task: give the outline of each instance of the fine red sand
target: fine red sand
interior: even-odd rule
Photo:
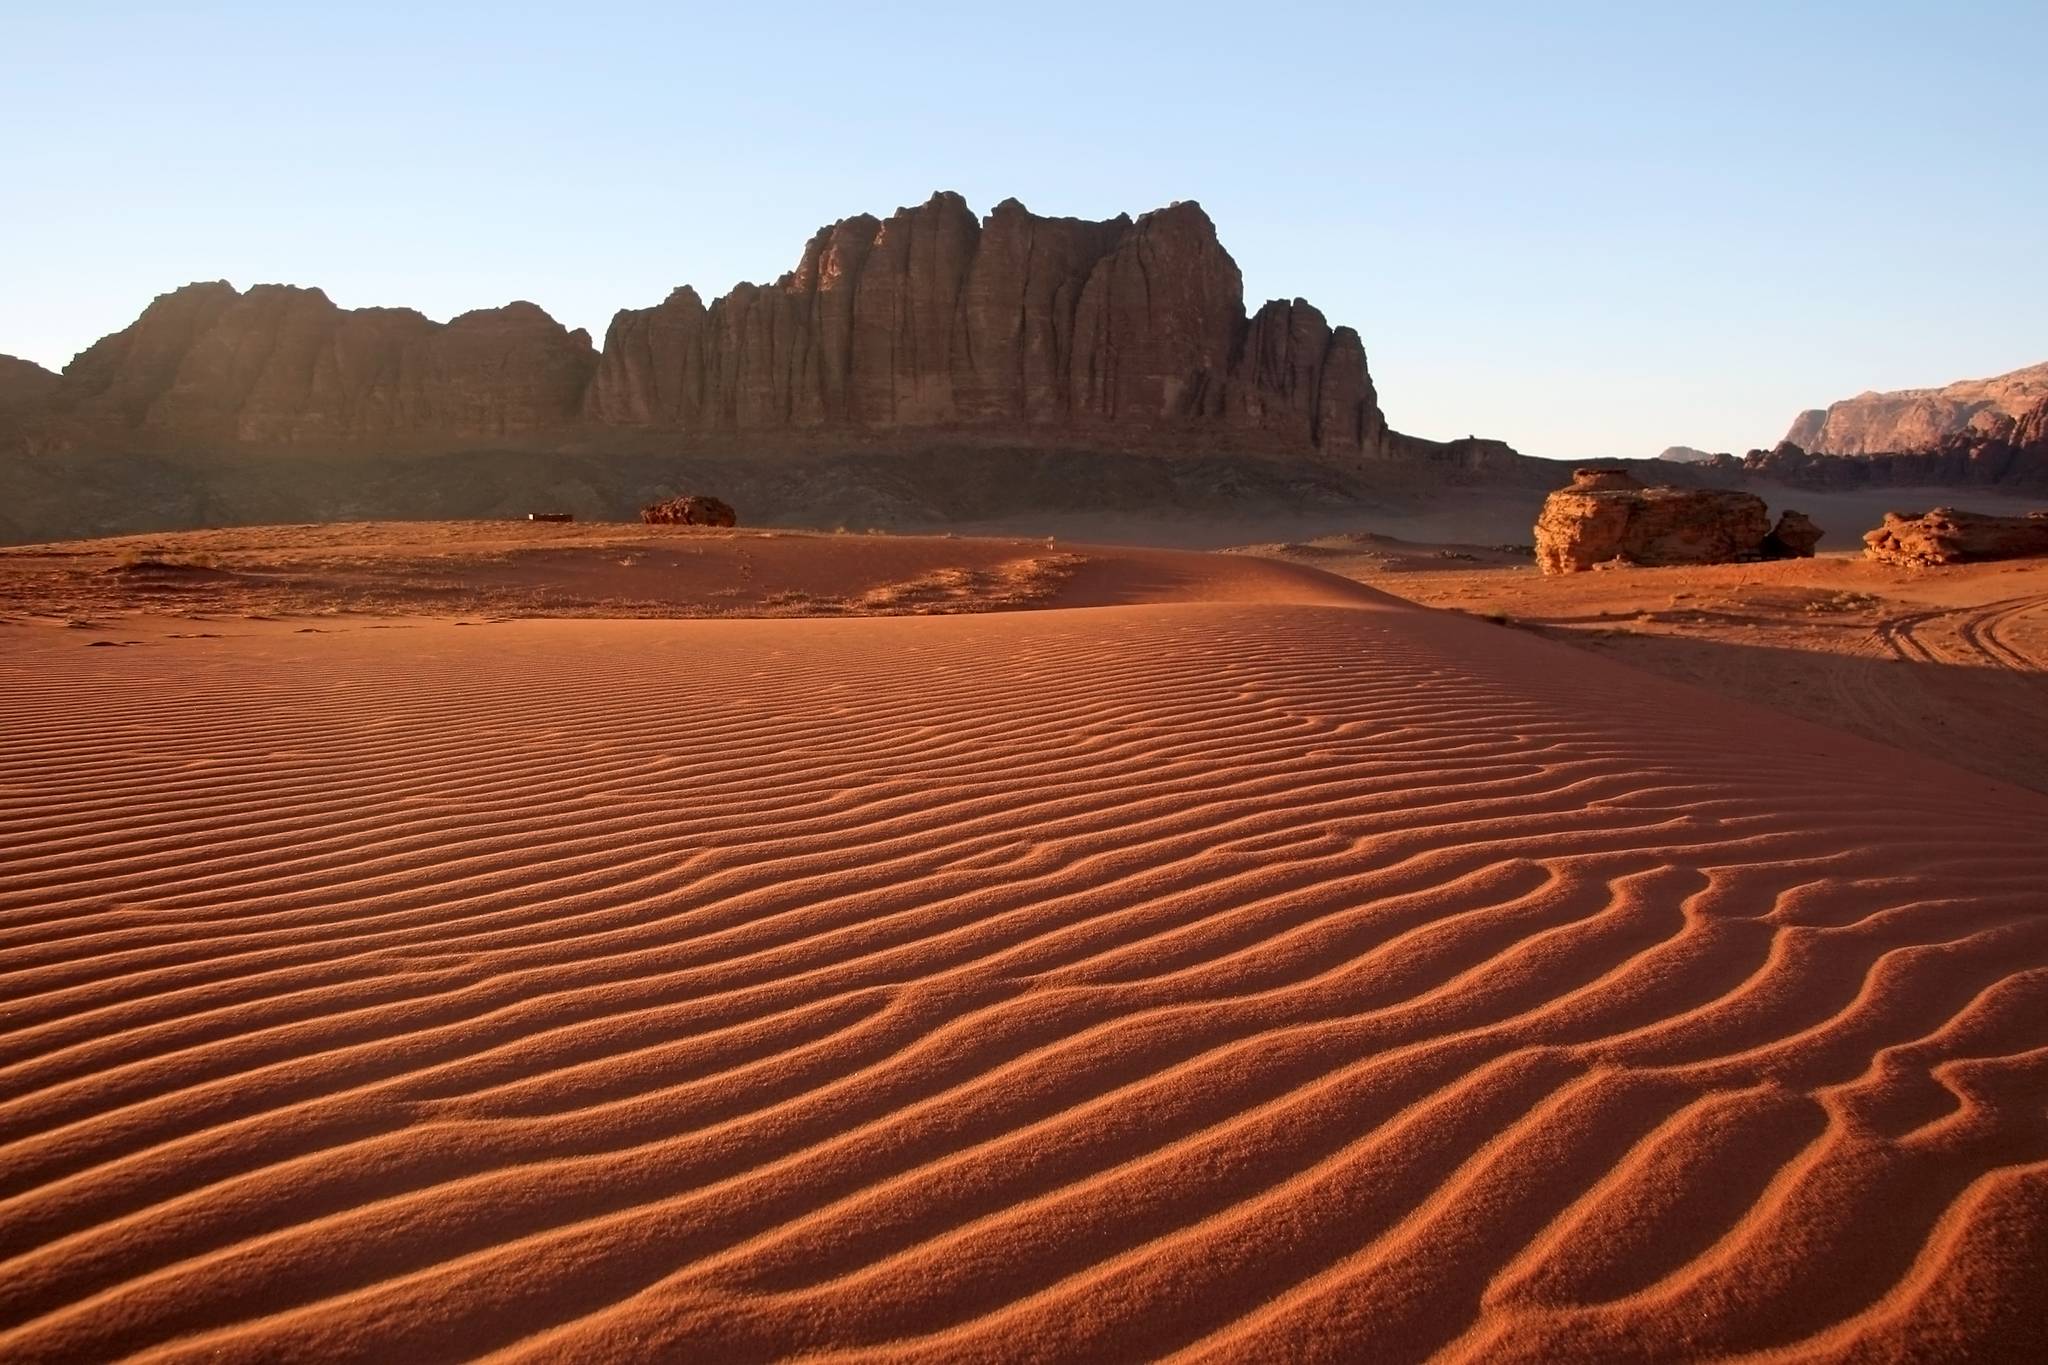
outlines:
[[[2039,1360],[2048,1348],[2048,797],[1303,568],[1250,559],[1083,549],[1033,601],[1096,605],[969,615],[737,620],[327,620],[0,626],[0,1360],[35,1361],[1413,1360]],[[889,551],[891,580],[958,568],[937,541]],[[821,583],[839,543],[810,539]]]

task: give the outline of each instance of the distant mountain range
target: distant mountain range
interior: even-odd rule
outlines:
[[[2048,494],[2048,362],[1989,379],[1960,381],[1944,387],[1864,394],[1800,414],[1783,441],[1771,450],[1752,450],[1742,457],[1673,445],[1660,454],[1659,461],[1691,466],[1706,479],[1751,476],[1794,486],[1835,489],[1862,487],[1997,487],[2019,492]]]
[[[158,297],[132,324],[87,348],[59,373],[0,355],[0,541],[241,522],[505,515],[546,508],[611,519],[678,490],[724,495],[753,523],[898,525],[995,519],[1040,510],[1245,517],[1313,511],[1323,516],[1469,484],[1543,491],[1567,475],[1496,440],[1425,441],[1388,428],[1359,335],[1297,297],[1246,311],[1240,272],[1198,203],[1098,221],[1038,216],[1011,199],[979,218],[955,193],[880,218],[857,214],[817,231],[791,271],[767,285],[742,284],[708,303],[686,285],[655,306],[617,312],[601,346],[525,301],[437,322],[409,308],[340,308],[317,288],[199,282]],[[2031,478],[2030,468],[1944,451],[1930,464],[1784,460],[1752,472],[1814,484]],[[1928,421],[2023,439],[2028,418],[1995,425],[2029,389],[1988,380]],[[1675,447],[1659,478],[1728,479],[1752,466]],[[1863,449],[1884,424],[1845,413],[1865,397],[1830,409],[1817,431],[1856,430]]]
[[[2040,441],[2048,428],[2048,363],[2041,363],[1992,378],[1960,381],[1942,387],[1881,392],[1871,391],[1799,414],[1784,439],[1809,453],[1854,456],[1933,451],[1949,438],[1994,441],[2020,446]]]
[[[600,349],[529,302],[516,302],[438,323],[408,308],[338,308],[320,289],[202,282],[159,297],[131,326],[92,345],[56,376],[16,360],[0,371],[0,397],[16,445],[38,452],[196,451],[435,452],[482,449],[835,450],[967,441],[1053,448],[1211,449],[1343,459],[1400,457],[1406,444],[1386,427],[1359,336],[1300,299],[1273,301],[1247,315],[1239,270],[1196,202],[1099,222],[1035,215],[1011,199],[979,219],[957,194],[943,192],[881,220],[860,214],[819,230],[792,271],[768,285],[742,284],[708,304],[686,285],[655,306],[618,312]]]
[[[1039,216],[1009,199],[982,218],[948,191],[882,219],[858,214],[816,232],[793,270],[767,285],[743,284],[708,303],[686,285],[653,307],[618,312],[601,346],[525,301],[436,322],[409,308],[340,308],[317,288],[201,282],[172,291],[56,373],[0,357],[0,538],[17,539],[260,519],[499,515],[558,505],[586,516],[630,516],[639,502],[681,490],[728,495],[749,519],[889,524],[987,518],[1035,508],[1126,511],[1342,508],[1374,490],[1483,477],[1547,486],[1556,471],[1493,440],[1426,441],[1388,430],[1358,334],[1298,298],[1245,310],[1240,272],[1197,203],[1100,221]]]

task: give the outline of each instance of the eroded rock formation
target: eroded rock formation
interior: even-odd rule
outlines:
[[[1762,551],[1765,558],[1811,558],[1824,534],[1821,528],[1802,512],[1788,509],[1782,513],[1778,521],[1764,541]]]
[[[61,386],[61,377],[32,362],[9,355],[0,354],[0,411],[47,402]]]
[[[1770,450],[1751,450],[1746,456],[1718,455],[1703,468],[1709,476],[1755,476],[1796,487],[1820,490],[1946,486],[1996,487],[2010,489],[2048,489],[2048,408],[2033,410],[2013,425],[2011,440],[1958,435],[1945,438],[1931,450],[1861,456],[1815,455],[1787,441]]]
[[[1895,454],[1935,450],[1953,436],[2025,445],[2013,437],[2021,419],[2048,404],[2048,362],[1987,379],[1961,381],[1939,388],[1864,393],[1825,408],[1801,412],[1784,439],[1811,454],[1856,455]]]
[[[1726,490],[1645,486],[1623,470],[1580,469],[1571,485],[1548,496],[1534,530],[1537,560],[1544,573],[1569,573],[1609,563],[1647,566],[1729,562],[1763,557],[1771,528],[1764,500],[1750,493]]]
[[[2034,512],[2022,517],[2006,517],[1938,507],[1923,514],[1887,512],[1882,525],[1864,535],[1867,556],[1881,561],[1908,566],[1930,566],[2048,554],[2048,511]]]
[[[685,286],[654,307],[617,313],[599,350],[528,302],[468,313],[442,325],[406,308],[339,309],[319,289],[198,283],[158,298],[134,324],[90,347],[26,407],[33,448],[49,451],[568,449],[643,439],[641,447],[713,450],[965,439],[1049,446],[1402,456],[1386,430],[1359,337],[1299,299],[1271,302],[1247,316],[1239,271],[1199,204],[1184,201],[1142,216],[1097,222],[1036,216],[1011,199],[980,220],[957,194],[942,193],[883,219],[852,216],[816,233],[793,271],[768,285],[743,284],[710,303]]]
[[[641,520],[648,524],[694,525],[716,527],[734,527],[737,523],[735,508],[718,498],[702,495],[683,495],[666,499],[641,508]]]
[[[531,302],[471,312],[440,325],[407,308],[340,309],[321,290],[262,284],[242,292],[223,282],[187,286],[155,300],[134,324],[86,349],[65,370],[54,402],[74,441],[87,447],[126,439],[153,445],[222,447],[371,446],[419,433],[452,440],[486,440],[559,430],[575,421],[596,359],[586,332],[565,330]]]
[[[22,440],[20,421],[24,416],[31,418],[53,400],[62,383],[61,377],[31,362],[8,355],[0,355],[0,453],[10,446],[18,446]]]

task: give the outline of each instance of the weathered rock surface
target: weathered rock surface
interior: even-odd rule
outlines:
[[[1887,512],[1882,525],[1864,535],[1867,556],[1881,561],[1908,566],[1928,566],[2030,556],[2048,556],[2048,511],[2034,512],[2022,517],[2004,517],[1940,507],[1922,514]]]
[[[1788,509],[1782,513],[1779,520],[1764,541],[1762,551],[1766,558],[1812,558],[1824,534],[1821,528],[1802,512]]]
[[[2048,409],[2036,409],[2015,423],[2010,441],[1961,435],[1944,438],[1934,450],[1861,456],[1814,455],[1787,441],[1770,450],[1751,450],[1744,458],[1718,454],[1703,469],[1710,476],[1754,476],[1796,487],[1819,490],[1945,486],[1994,487],[2013,490],[2048,489]]]
[[[127,440],[175,446],[256,447],[375,445],[415,434],[457,440],[483,440],[559,430],[575,421],[595,358],[586,332],[565,330],[531,302],[471,312],[440,325],[406,308],[339,309],[321,290],[262,284],[243,292],[216,282],[188,286],[156,299],[132,326],[89,347],[66,367],[56,399],[64,418],[81,430],[80,444]]]
[[[1648,566],[1723,562],[1762,557],[1764,542],[1771,529],[1764,500],[1752,494],[1728,490],[1646,487],[1624,471],[1585,469],[1575,471],[1573,484],[1549,495],[1534,528],[1537,561],[1544,573],[1569,573],[1608,563]]]
[[[51,399],[63,381],[59,375],[29,361],[0,353],[0,410],[41,403]]]
[[[20,418],[24,415],[32,415],[52,401],[62,382],[60,376],[29,361],[6,355],[0,355],[0,452],[21,444]]]
[[[767,285],[744,284],[708,303],[686,286],[653,307],[617,313],[599,350],[528,302],[465,314],[443,325],[405,308],[338,309],[319,289],[196,283],[157,299],[132,326],[93,345],[24,408],[37,451],[107,453],[293,449],[350,451],[591,448],[593,444],[707,451],[796,446],[813,451],[948,439],[1042,447],[1188,449],[1402,459],[1408,452],[1386,430],[1359,337],[1299,299],[1272,302],[1247,316],[1239,271],[1199,204],[1184,201],[1142,216],[1096,222],[1036,216],[1011,199],[980,220],[957,194],[943,193],[884,218],[852,216],[815,233],[792,272]]]
[[[1630,472],[1620,469],[1580,468],[1573,471],[1573,481],[1566,491],[1579,492],[1622,491],[1638,491],[1646,486]]]
[[[1939,388],[1866,393],[1800,414],[1784,439],[1809,453],[1858,456],[1933,451],[1949,438],[1962,437],[2023,445],[2027,442],[2013,439],[2020,420],[2048,403],[2048,362],[1987,379],[1961,381]]]
[[[704,495],[682,495],[660,501],[641,508],[641,520],[648,524],[670,524],[732,527],[737,525],[735,508],[718,498]]]

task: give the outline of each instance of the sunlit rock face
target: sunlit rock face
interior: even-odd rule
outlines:
[[[709,302],[685,285],[654,306],[617,313],[600,350],[529,302],[468,313],[442,324],[404,308],[340,309],[318,289],[200,283],[160,296],[131,326],[100,341],[44,386],[31,374],[15,387],[35,390],[10,408],[43,449],[274,448],[473,449],[489,445],[581,447],[641,438],[704,446],[826,445],[946,436],[1036,446],[1195,448],[1349,456],[1394,454],[1358,335],[1299,299],[1274,301],[1248,316],[1239,271],[1201,206],[1185,201],[1141,216],[1095,221],[1037,216],[1012,199],[979,218],[956,193],[945,192],[882,219],[858,214],[816,232],[791,272],[766,285],[744,284]]]
[[[593,422],[609,426],[744,434],[782,429],[888,431],[959,429],[1040,439],[1064,431],[1111,437],[1207,432],[1239,435],[1251,446],[1378,453],[1385,431],[1359,339],[1301,300],[1272,302],[1248,318],[1238,270],[1199,204],[1182,203],[1139,217],[1097,221],[1043,217],[1008,199],[979,220],[957,194],[942,193],[881,220],[859,215],[814,235],[794,271],[767,287],[744,285],[706,307],[692,290],[680,289],[657,308],[619,312],[610,327],[586,407]]]
[[[1987,379],[1961,381],[1939,388],[1867,393],[1798,415],[1785,439],[1808,453],[1844,455],[1927,452],[1939,449],[1947,438],[1962,437],[2028,445],[2017,427],[2030,417],[2038,424],[2048,400],[2048,362]]]
[[[1549,495],[1534,529],[1536,557],[1544,573],[1569,573],[1608,564],[1649,566],[1727,562],[1764,557],[1766,541],[1772,530],[1763,498],[1740,491],[1644,486],[1623,470],[1576,470],[1573,484]]]

